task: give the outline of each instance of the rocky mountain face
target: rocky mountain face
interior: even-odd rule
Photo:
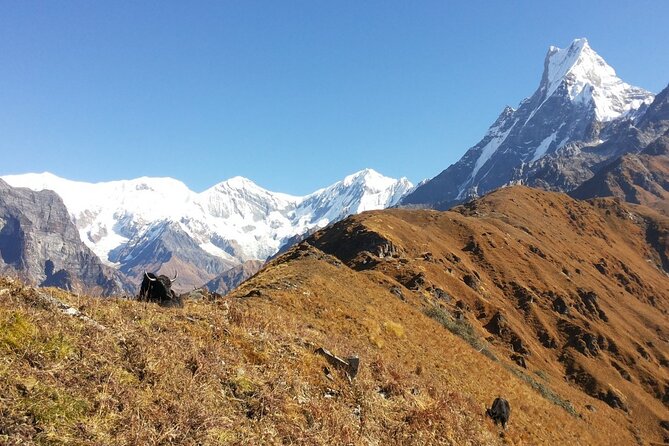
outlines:
[[[92,251],[82,242],[62,200],[56,193],[49,191],[36,192],[25,188],[13,188],[0,179],[0,270],[5,274],[16,275],[33,284],[43,286],[54,286],[69,290],[107,295],[134,292],[132,285],[118,272],[102,264]]]
[[[616,197],[627,202],[646,205],[669,216],[669,132],[663,136],[658,138],[639,153],[629,153],[617,158],[612,162],[604,167],[591,178],[569,193],[575,198],[586,199],[597,197]]]
[[[606,146],[617,148],[621,155],[602,165],[593,177],[584,182],[570,193],[573,197],[584,199],[596,197],[614,196],[628,202],[647,205],[667,214],[669,213],[669,86],[661,92],[636,124],[623,129],[609,141],[593,148],[590,152],[606,151]],[[575,154],[575,158],[583,158],[582,154]]]
[[[183,228],[175,222],[160,222],[146,232],[133,238],[127,243],[110,252],[108,259],[120,265],[119,270],[138,284],[141,283],[145,271],[158,271],[171,277],[178,273],[179,277],[174,286],[175,290],[189,290],[206,282],[213,276],[221,274],[237,264],[233,261],[224,259],[203,250]]]
[[[653,138],[666,133],[669,128],[669,85],[659,93],[651,105],[639,120],[637,127],[645,133],[646,133],[647,137]]]
[[[200,286],[231,268],[248,260],[264,260],[278,251],[284,244],[297,239],[303,234],[355,213],[394,205],[413,186],[405,179],[393,180],[368,169],[349,176],[333,185],[302,197],[268,191],[241,177],[232,178],[200,193],[192,192],[181,182],[168,178],[145,178],[94,184],[70,181],[50,174],[30,174],[2,177],[10,184],[38,190],[51,189],[62,197],[83,241],[108,265],[119,269],[139,284],[145,268],[172,276],[177,268],[181,275],[174,287],[182,292]]]
[[[469,341],[474,355],[478,353],[505,364],[520,377],[525,373],[537,378],[534,388],[551,401],[594,422],[594,416],[614,417],[604,407],[621,415],[620,423],[641,442],[669,440],[669,317],[669,219],[646,207],[624,203],[616,199],[574,200],[564,194],[517,186],[504,188],[446,212],[423,210],[393,209],[353,216],[316,233],[282,259],[316,258],[321,251],[386,288],[388,297],[420,309]],[[253,278],[236,291],[241,296],[256,286]],[[271,297],[276,291],[270,285],[254,293]],[[298,286],[299,293],[308,296],[319,291]],[[258,276],[273,274],[271,263]],[[570,390],[581,394],[569,397],[569,405],[563,400]],[[617,440],[621,444],[633,444],[633,440]],[[279,280],[274,284],[280,289],[284,282]],[[367,290],[359,298],[366,299]]]
[[[638,154],[660,137],[669,129],[669,107],[667,100],[669,88],[665,88],[648,107],[638,112],[633,119],[621,119],[609,129],[606,139],[593,142],[575,142],[531,164],[523,165],[515,170],[512,182],[524,184],[549,190],[572,191],[604,169],[617,162],[621,156]]]
[[[616,157],[625,149],[618,144],[603,145],[601,141],[606,141],[638,122],[653,99],[653,95],[645,90],[627,84],[617,77],[614,70],[590,47],[586,39],[577,39],[566,49],[551,47],[546,56],[543,75],[539,87],[532,96],[522,101],[517,109],[506,107],[480,142],[466,152],[464,156],[437,176],[418,187],[401,201],[407,205],[422,205],[439,209],[445,209],[508,184],[529,184],[551,190],[571,190],[590,177],[601,163]]]

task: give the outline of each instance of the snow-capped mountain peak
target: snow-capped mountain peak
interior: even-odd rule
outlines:
[[[226,188],[236,189],[251,188],[255,188],[259,187],[252,181],[244,177],[240,176],[236,176],[222,182],[217,185],[217,187]]]
[[[229,218],[234,215],[238,218],[244,220],[252,217],[254,221],[265,218],[273,211],[281,211],[294,208],[300,197],[270,191],[263,188],[247,178],[237,176],[217,184],[198,195],[198,203],[205,207],[205,212],[217,218]]]
[[[528,166],[537,166],[563,149],[595,144],[606,137],[621,120],[636,119],[655,98],[652,93],[624,82],[617,76],[614,69],[590,47],[587,39],[581,38],[573,41],[566,49],[550,46],[544,60],[544,71],[538,87],[532,95],[522,100],[517,108],[506,107],[481,140],[467,151],[464,156],[433,179],[418,187],[403,199],[404,204],[427,204],[443,209],[517,180],[518,172],[528,172]],[[565,184],[573,180],[561,178]]]
[[[296,199],[300,197],[295,197],[285,194],[270,191],[261,187],[251,180],[241,176],[236,176],[219,183],[207,190],[210,191],[214,190],[225,191],[252,191],[259,194],[271,194],[283,196],[287,198],[292,198]]]
[[[295,215],[298,225],[308,229],[315,226],[321,227],[350,215],[369,210],[381,209],[396,205],[404,194],[412,188],[412,184],[405,178],[397,180],[384,176],[371,169],[365,169],[348,176],[328,187],[317,191],[303,198],[297,207]]]
[[[640,88],[631,86],[620,79],[613,68],[597,53],[590,46],[586,38],[580,38],[574,40],[569,47],[562,49],[554,46],[550,47],[546,57],[544,72],[540,88],[544,101],[555,93],[561,86],[565,88],[569,98],[574,102],[593,103],[596,117],[598,121],[603,122],[611,121],[632,110],[638,109],[642,104],[652,102],[653,96],[648,92]]]
[[[396,183],[398,180],[392,178],[386,177],[372,169],[368,168],[345,177],[341,182],[343,186],[348,187],[357,184],[365,188],[370,191],[380,191],[392,186],[392,184]],[[403,182],[408,181],[407,179],[403,177],[399,181]]]
[[[359,171],[347,176],[342,180],[342,184],[349,186],[357,182],[364,182],[366,177],[372,177],[376,172],[370,169],[366,169]]]
[[[562,49],[555,46],[550,46],[546,58],[544,78],[542,84],[547,90],[546,96],[550,96],[564,79],[570,71],[574,70],[576,76],[583,75],[585,70],[579,69],[579,66],[587,61],[594,62],[601,67],[602,71],[608,71],[610,75],[615,75],[613,69],[596,53],[590,47],[586,38],[575,39],[568,48]],[[592,66],[592,63],[586,64]]]

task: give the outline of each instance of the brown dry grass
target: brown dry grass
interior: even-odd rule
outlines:
[[[9,444],[375,444],[384,440],[399,444],[492,444],[494,438],[471,398],[457,392],[446,393],[443,389],[424,389],[425,394],[411,392],[409,373],[377,355],[371,364],[366,356],[363,372],[352,384],[335,370],[332,382],[323,375],[324,359],[314,354],[315,339],[310,328],[297,323],[295,315],[232,300],[189,303],[184,310],[164,309],[150,304],[114,299],[101,299],[72,296],[57,290],[46,291],[77,307],[108,328],[102,331],[44,304],[37,291],[6,279],[0,283],[0,391],[1,397],[0,443]],[[401,338],[400,324],[390,321],[379,332],[380,337]],[[335,350],[343,347],[335,342],[328,345]]]
[[[54,290],[46,290],[107,327],[104,331],[47,305],[35,290],[8,279],[0,279],[0,444],[136,445],[143,444],[328,444],[571,445],[640,444],[657,436],[657,418],[637,416],[649,403],[634,382],[622,387],[613,374],[601,374],[600,358],[581,358],[577,363],[626,396],[632,412],[617,411],[565,381],[554,351],[538,348],[531,324],[505,306],[512,327],[523,335],[533,352],[527,371],[510,363],[503,341],[488,342],[480,321],[472,317],[478,300],[504,305],[504,295],[493,286],[495,279],[540,282],[561,273],[529,261],[508,272],[508,257],[486,247],[481,265],[472,251],[461,252],[471,233],[503,245],[505,238],[523,241],[508,248],[520,258],[531,258],[524,252],[533,241],[525,230],[497,223],[467,227],[467,216],[432,213],[370,213],[356,218],[403,250],[403,262],[384,261],[358,271],[315,248],[303,244],[279,258],[227,297],[217,301],[187,301],[184,309],[168,309],[145,303],[77,296]],[[425,312],[437,303],[423,285],[412,291],[401,284],[409,270],[424,273],[425,281],[440,285],[447,294],[470,305],[461,324],[449,328]],[[359,374],[352,382],[314,351],[321,346],[340,356],[358,355],[362,361]],[[513,414],[505,433],[484,416],[486,406],[499,394],[510,400]],[[435,268],[433,260],[457,251],[461,266],[481,274],[478,291],[462,283],[459,269],[444,262]],[[657,324],[657,314],[637,301],[638,312],[650,323]],[[546,312],[534,310],[530,319],[553,323]],[[619,323],[616,309],[602,302],[613,323]],[[549,259],[559,254],[550,247],[538,246]],[[616,337],[625,352],[632,336]],[[665,350],[665,344],[656,340],[653,358]],[[455,315],[456,307],[441,304],[440,308]],[[625,225],[630,244],[638,239]],[[444,233],[457,236],[455,242],[442,239]],[[596,279],[598,273],[583,268],[584,274]],[[566,265],[572,272],[577,266],[575,258]],[[666,417],[660,404],[657,417]],[[644,265],[636,270],[645,276]]]
[[[610,198],[581,203],[564,195],[520,187],[502,189],[450,212],[399,210],[366,213],[350,218],[314,235],[307,243],[334,255],[357,271],[384,275],[389,286],[400,290],[405,301],[421,309],[474,346],[509,365],[522,360],[529,367],[521,377],[552,400],[561,400],[525,378],[537,371],[551,378],[551,385],[560,386],[565,380],[578,390],[627,409],[619,411],[626,427],[645,441],[663,441],[669,434],[660,424],[669,419],[669,316],[669,279],[665,271],[669,249],[669,219],[645,207],[624,204]],[[554,304],[563,301],[567,312],[561,313]],[[493,323],[502,314],[502,324]]]
[[[184,310],[165,309],[149,304],[122,300],[79,297],[50,289],[55,296],[76,306],[108,328],[103,331],[45,305],[34,290],[6,280],[1,281],[0,320],[0,385],[1,403],[0,440],[7,444],[420,444],[484,445],[493,444],[596,444],[597,433],[584,422],[553,405],[498,364],[477,353],[470,346],[428,318],[387,294],[385,288],[346,268],[311,258],[279,265],[256,280],[263,294],[252,298],[238,298],[249,290],[241,289],[235,297],[216,302],[188,302]],[[351,384],[338,370],[331,370],[333,381],[322,372],[328,364],[313,351],[322,345],[341,355],[356,353],[363,359],[360,373]],[[499,392],[510,398],[514,408],[510,429],[504,434],[483,416],[485,406]]]

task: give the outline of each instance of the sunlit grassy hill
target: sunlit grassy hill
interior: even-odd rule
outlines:
[[[651,377],[665,389],[667,344],[666,279],[641,235],[634,232],[627,214],[615,215],[616,203],[611,208],[576,202],[563,195],[536,193],[519,188],[456,212],[392,211],[366,213],[324,230],[273,261],[227,297],[215,300],[187,300],[184,309],[163,308],[149,303],[74,295],[51,289],[33,289],[11,279],[0,279],[0,444],[328,444],[574,445],[649,444],[664,438],[660,422],[669,419],[666,404],[647,391],[641,377]],[[656,262],[627,265],[645,285],[622,287],[619,311],[609,296],[609,283],[595,267],[575,266],[580,258],[584,265],[606,248],[596,245],[579,249],[591,232],[586,227],[571,246],[568,233],[559,245],[529,243],[529,237],[552,239],[564,228],[559,216],[570,208],[576,220],[590,218],[615,253],[628,262],[647,255]],[[644,339],[657,328],[651,345],[643,347],[649,359],[633,358],[637,366],[619,364],[630,376],[627,382],[611,364],[619,358],[609,350],[584,354],[560,329],[565,323],[607,336],[617,346],[620,357],[628,359],[635,332],[614,332],[625,321]],[[599,386],[612,386],[626,406],[625,411],[587,393],[587,388],[568,378],[567,363],[591,375]],[[587,316],[570,291],[589,284],[609,322]],[[512,414],[506,432],[485,416],[485,408],[500,394],[511,402]],[[316,351],[320,346],[343,358],[359,356],[359,373],[352,379]],[[571,314],[550,313],[543,286],[564,298]],[[511,359],[514,332],[527,348],[525,368]],[[486,329],[498,308],[505,316],[507,330],[498,336]],[[540,320],[555,339],[556,348],[542,346],[534,331]],[[512,280],[533,292],[533,302],[526,302],[504,286]],[[569,252],[563,280],[552,279],[558,256]],[[54,305],[52,297],[77,309],[91,319],[71,315]],[[542,222],[529,203],[545,210],[552,225],[532,226]],[[523,205],[517,215],[504,205],[512,198]],[[615,280],[618,266],[607,257],[607,273]],[[476,277],[468,286],[464,275]]]

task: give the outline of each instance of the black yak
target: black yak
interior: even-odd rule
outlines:
[[[509,419],[511,411],[509,402],[505,398],[497,397],[494,401],[491,408],[486,410],[486,414],[493,419],[496,425],[500,422],[505,430]]]
[[[157,275],[153,273],[144,272],[144,276],[138,297],[140,301],[146,301],[155,302],[162,306],[170,307],[175,306],[179,307],[183,306],[182,300],[171,288],[171,286],[178,277],[178,273],[176,273],[174,278],[172,279],[164,275]]]

